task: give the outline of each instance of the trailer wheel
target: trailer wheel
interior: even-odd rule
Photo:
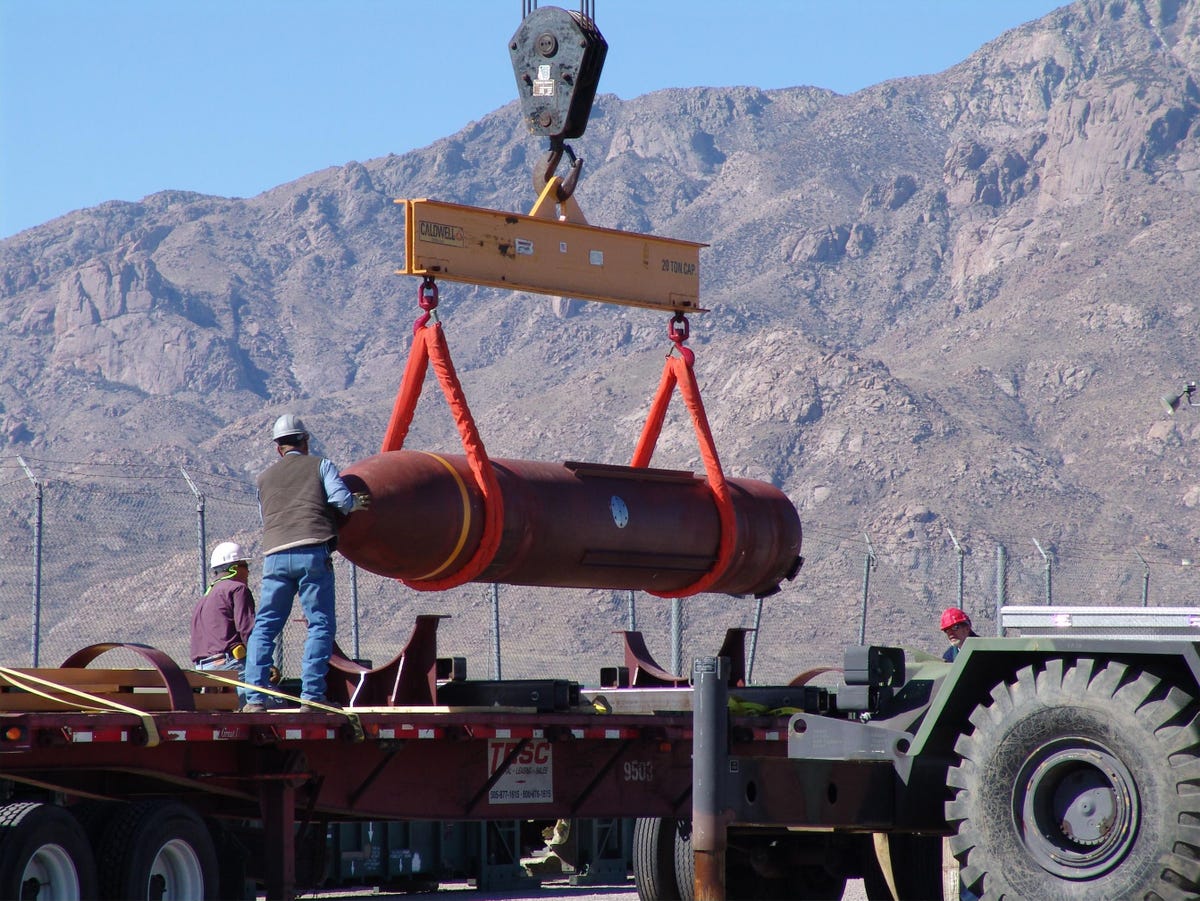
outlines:
[[[675,820],[674,854],[675,862],[675,875],[678,887],[680,901],[695,901],[695,861],[692,837],[692,824],[690,819]]]
[[[0,897],[13,899],[36,898],[42,901],[73,901],[96,897],[96,874],[93,854],[83,829],[69,812],[55,805],[32,802],[18,802],[0,806]]]
[[[651,817],[636,819],[633,834],[633,869],[639,901],[680,901],[679,887],[676,881],[674,852],[676,829],[676,821],[672,818]]]
[[[946,805],[946,820],[957,829],[950,845],[962,865],[962,885],[987,897],[1023,897],[1044,899],[1177,898],[1194,896],[1200,885],[1200,800],[1193,791],[1200,743],[1196,699],[1152,675],[1120,662],[1048,660],[1043,668],[1023,667],[1011,683],[1002,683],[970,714],[971,731],[961,734],[954,748],[962,760],[948,772],[948,785],[957,792]]]
[[[77,802],[69,807],[69,811],[80,825],[93,848],[97,848],[104,835],[110,817],[124,806],[120,802],[99,801],[90,799]]]
[[[131,805],[114,816],[99,849],[101,897],[144,901],[161,898],[216,898],[218,894],[218,866],[213,841],[207,827],[198,815],[183,803],[153,801]]]

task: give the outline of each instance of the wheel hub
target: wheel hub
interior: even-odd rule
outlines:
[[[1113,753],[1093,740],[1067,737],[1048,743],[1029,756],[1014,783],[1013,815],[1017,833],[1034,860],[1049,873],[1068,879],[1094,879],[1118,865],[1136,839],[1140,817],[1140,806],[1133,775]]]
[[[21,880],[22,897],[53,899],[78,897],[80,883],[74,862],[69,851],[59,844],[47,843],[38,848],[26,865]]]

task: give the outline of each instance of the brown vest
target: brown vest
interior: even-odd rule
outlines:
[[[264,528],[263,541],[263,554],[267,555],[293,547],[324,543],[336,535],[336,526],[319,473],[321,458],[313,455],[289,454],[281,458],[258,477],[257,481]]]

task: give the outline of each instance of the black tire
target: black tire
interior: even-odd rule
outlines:
[[[674,818],[637,818],[633,833],[633,869],[639,901],[680,901],[679,889],[676,881],[674,852],[676,827]]]
[[[70,813],[55,805],[32,802],[18,802],[0,806],[0,898],[13,899],[35,897],[44,901],[63,901],[95,898],[97,889],[96,870],[92,851],[83,829]]]
[[[70,812],[82,827],[92,847],[97,849],[105,833],[109,820],[113,814],[123,809],[124,805],[119,802],[100,801],[88,799],[75,803],[68,808]]]
[[[691,819],[673,821],[675,825],[674,850],[676,882],[678,886],[680,901],[695,901],[695,862],[692,838],[692,828]]]
[[[1200,774],[1197,751],[1200,746],[1196,699],[1150,674],[1120,663],[1083,658],[1073,662],[1053,658],[1039,668],[1023,667],[1011,684],[1002,682],[970,716],[971,730],[959,736],[955,749],[961,761],[948,772],[948,784],[956,794],[946,805],[946,819],[956,832],[949,843],[961,864],[962,885],[986,898],[1071,899],[1171,899],[1196,897],[1200,882],[1200,798],[1192,788]]]
[[[211,834],[202,819],[186,805],[171,801],[153,801],[131,805],[112,816],[106,834],[98,849],[101,898],[110,899],[131,899],[141,901],[160,897],[213,899],[218,897],[219,885],[218,864]]]

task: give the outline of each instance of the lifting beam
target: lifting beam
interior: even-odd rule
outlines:
[[[535,213],[548,204],[539,203],[531,216],[423,199],[397,199],[405,207],[406,239],[405,267],[395,274],[423,276],[541,294],[556,295],[673,312],[703,312],[699,305],[699,249],[708,245],[604,228]],[[554,191],[559,180],[553,177],[547,184],[546,191]]]

